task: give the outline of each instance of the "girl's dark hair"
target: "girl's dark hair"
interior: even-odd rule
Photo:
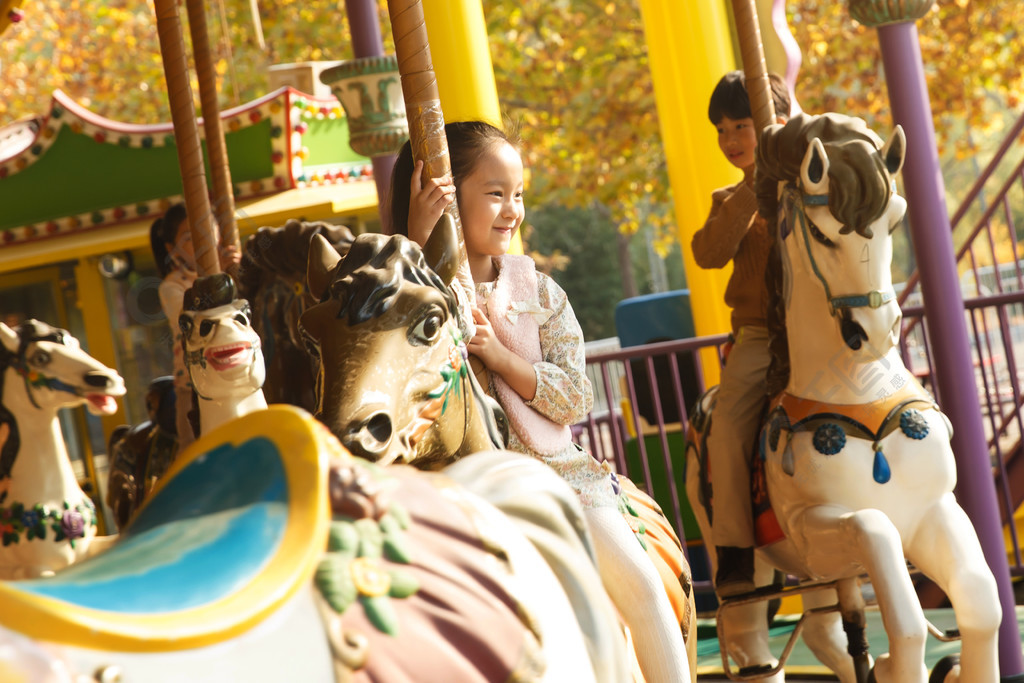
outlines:
[[[177,203],[168,208],[164,215],[153,222],[150,228],[150,244],[158,272],[161,278],[165,278],[172,268],[172,260],[166,247],[167,243],[174,244],[179,227],[187,218],[185,203]]]
[[[505,131],[483,121],[448,122],[445,126],[452,176],[455,182],[457,198],[460,180],[472,173],[481,155],[497,142],[505,142],[518,149],[520,142],[518,132],[513,124],[506,124]],[[390,202],[394,233],[407,236],[410,199],[410,185],[415,164],[410,142],[406,141],[400,150],[393,169],[391,183]]]
[[[719,81],[711,95],[708,111],[708,117],[712,124],[717,125],[726,117],[735,120],[752,117],[749,97],[745,82],[744,71],[732,71],[725,74]],[[782,77],[775,73],[769,73],[769,79],[776,116],[788,119],[791,108],[791,102],[788,88]]]

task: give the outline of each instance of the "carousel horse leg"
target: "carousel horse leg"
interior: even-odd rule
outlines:
[[[924,662],[924,649],[927,632],[926,622],[907,570],[898,530],[884,513],[873,509],[851,511],[833,506],[820,505],[808,509],[790,520],[790,538],[800,539],[809,566],[819,575],[840,575],[859,565],[865,568],[873,584],[890,645],[890,652],[878,658],[874,670],[877,683],[925,683],[928,677]]]
[[[719,612],[719,628],[723,634],[724,650],[738,668],[742,675],[758,669],[771,669],[778,665],[778,659],[774,657],[769,647],[768,599],[729,607]],[[754,580],[756,585],[763,586],[771,584],[774,578],[774,569],[755,555]],[[772,676],[759,679],[762,683],[781,683],[786,679],[783,671]],[[715,553],[709,553],[712,563],[712,576],[717,569]]]
[[[920,526],[908,547],[908,555],[913,563],[949,595],[961,636],[960,673],[951,672],[945,679],[945,683],[956,683],[960,681],[995,682],[999,680],[998,654],[998,631],[1001,615],[995,581],[986,563],[971,522],[951,494],[946,494],[932,509],[923,513]]]
[[[830,612],[808,615],[802,637],[806,645],[820,662],[836,674],[841,683],[857,683],[858,679],[853,660],[847,650],[848,637],[843,628],[843,620],[839,612]],[[803,606],[805,611],[836,604],[839,599],[836,590],[830,588],[802,594]],[[863,615],[863,600],[861,600],[861,615]],[[854,584],[854,589],[860,589]]]

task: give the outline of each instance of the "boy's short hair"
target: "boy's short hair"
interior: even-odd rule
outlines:
[[[708,116],[712,124],[718,125],[724,117],[736,120],[752,117],[748,92],[746,88],[744,72],[738,70],[726,73],[717,84],[710,98]],[[788,119],[791,105],[788,87],[782,77],[775,73],[769,73],[769,79],[776,116]]]

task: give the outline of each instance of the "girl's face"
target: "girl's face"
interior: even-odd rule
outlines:
[[[525,216],[523,197],[523,164],[518,151],[505,141],[498,141],[482,154],[472,172],[462,179],[458,187],[458,200],[466,247],[468,256],[501,256],[507,252],[511,238],[519,228]]]
[[[744,169],[755,163],[755,153],[757,142],[754,123],[752,118],[732,119],[724,115],[721,121],[716,125],[719,146],[726,158],[737,168]]]
[[[174,244],[167,244],[168,252],[175,262],[183,264],[191,268],[194,264],[195,259],[189,222],[185,219],[178,227]]]

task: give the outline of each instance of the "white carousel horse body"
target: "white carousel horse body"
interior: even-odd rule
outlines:
[[[114,398],[125,394],[124,382],[120,376],[82,351],[77,340],[65,332],[31,319],[14,329],[0,323],[0,355],[3,377],[2,406],[9,412],[12,423],[3,425],[1,443],[16,438],[18,449],[5,481],[0,481],[0,507],[3,511],[4,544],[0,549],[0,579],[26,578],[59,570],[89,554],[97,529],[93,503],[80,487],[72,469],[58,419],[58,409],[86,404],[93,413],[111,414],[116,410]]]
[[[859,140],[853,145],[869,146],[885,167],[883,209],[867,225],[846,225],[834,215],[826,140],[810,139],[797,178],[779,179],[780,223],[785,275],[786,328],[792,369],[780,406],[770,414],[763,441],[768,496],[785,539],[759,549],[759,555],[782,570],[810,580],[842,580],[841,589],[865,571],[872,584],[890,643],[890,652],[878,658],[873,671],[878,683],[924,683],[929,675],[923,661],[927,625],[907,569],[908,560],[944,590],[950,598],[962,637],[961,665],[946,676],[945,682],[995,683],[998,679],[997,634],[1001,614],[995,584],[971,523],[952,495],[957,477],[949,422],[904,366],[896,348],[902,319],[891,283],[891,232],[901,225],[906,204],[890,181],[902,164],[905,140],[899,128],[884,146]],[[832,145],[833,164],[845,164],[850,149]],[[833,631],[818,633],[826,645],[839,634]],[[848,666],[840,680],[854,680]],[[848,590],[846,598],[857,602],[859,596]],[[825,649],[835,650],[842,639]]]

